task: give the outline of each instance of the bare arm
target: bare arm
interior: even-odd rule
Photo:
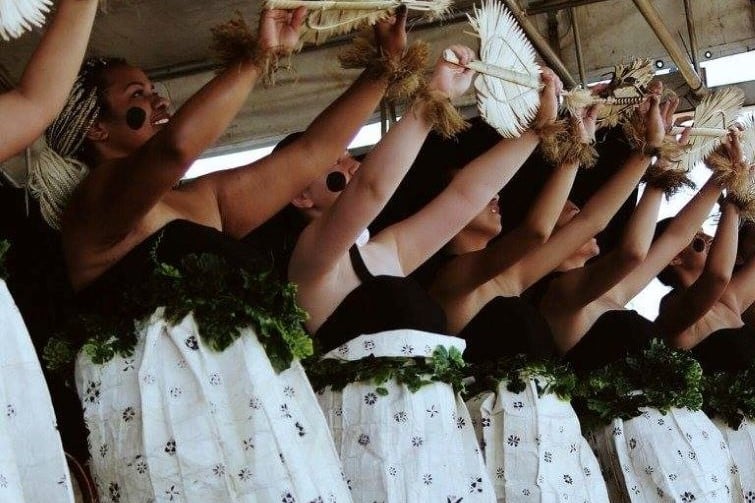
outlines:
[[[663,194],[662,190],[654,187],[646,186],[640,201],[628,222],[622,240],[616,248],[589,265],[568,272],[559,279],[558,288],[563,292],[560,296],[563,306],[568,309],[574,309],[582,307],[597,299],[615,286],[644,260],[650,246]]]
[[[316,118],[297,141],[261,160],[244,167],[208,175],[201,182],[209,184],[215,194],[225,232],[236,237],[242,237],[267,220],[299,194],[317,177],[323,175],[332,167],[359,129],[372,113],[386,90],[388,83],[386,79],[372,80],[363,73],[349,89]],[[397,59],[403,51],[406,43],[406,10],[396,18],[379,25],[376,33],[381,49]]]
[[[561,212],[575,178],[578,166],[576,162],[568,165],[557,166],[538,195],[532,207],[521,224],[482,250],[461,254],[446,264],[438,274],[433,286],[433,293],[441,298],[450,298],[466,295],[493,278],[505,274],[512,268],[517,267],[517,262],[534,248],[544,243],[549,237]],[[562,85],[559,79],[548,68],[543,71],[543,81],[547,84],[543,94],[553,99],[561,92]],[[588,127],[580,126],[586,142],[594,134],[595,118],[598,112],[596,108],[587,115]],[[552,107],[557,108],[554,100]]]
[[[661,236],[653,242],[647,256],[641,265],[633,270],[617,287],[617,292],[612,292],[619,303],[626,303],[641,291],[660,271],[664,269],[675,256],[688,245],[710,212],[722,189],[710,179],[679,213]]]
[[[750,258],[745,266],[742,267],[734,276],[729,284],[729,286],[722,297],[722,301],[724,301],[739,313],[745,313],[755,302],[755,258]]]
[[[528,131],[515,139],[502,139],[499,143],[464,167],[441,194],[414,215],[384,230],[375,239],[390,241],[397,251],[400,263],[405,274],[409,274],[441,248],[467,224],[516,173],[540,141],[534,132]],[[556,95],[562,84],[552,71],[546,69],[542,75],[545,86],[541,94],[541,105],[533,125],[541,126],[555,120],[557,109]]]
[[[736,257],[738,234],[739,212],[733,204],[724,202],[715,237],[702,272],[693,284],[661,305],[661,309],[656,322],[666,336],[673,339],[684,332],[707,313],[714,304],[719,300],[729,284]],[[687,348],[695,346],[699,341],[676,341],[675,347]]]
[[[360,169],[335,203],[305,229],[297,244],[291,263],[292,277],[318,277],[332,268],[354,243],[358,236],[377,215],[385,205],[410,167],[431,127],[425,116],[425,104],[421,104],[404,115],[397,125],[392,128],[366,157]],[[462,67],[450,64],[441,59],[438,63],[432,80],[428,86],[431,90],[438,90],[452,98],[461,94],[469,87],[473,72]],[[475,56],[471,49],[454,45],[453,50],[465,64]]]
[[[247,59],[231,65],[200,89],[177,111],[168,124],[131,155],[94,170],[84,182],[89,185],[84,200],[87,207],[97,208],[97,214],[86,216],[98,220],[108,239],[118,240],[146,215],[180,179],[196,158],[218,139],[244,103],[260,74],[260,69],[254,61]],[[261,16],[258,42],[262,51],[279,51],[295,45],[298,40],[298,33],[305,11],[302,7],[296,11],[264,10]]]
[[[98,3],[98,0],[61,0],[56,13],[25,69],[19,84],[15,89],[0,95],[0,161],[11,157],[33,142],[55,118],[64,105],[80,67],[88,42]]]

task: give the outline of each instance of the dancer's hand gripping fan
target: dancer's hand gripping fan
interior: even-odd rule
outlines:
[[[693,124],[689,134],[689,142],[685,148],[684,155],[680,162],[680,168],[688,171],[714,151],[725,137],[732,122],[739,112],[744,102],[744,92],[738,88],[730,87],[718,91],[705,97],[695,109]],[[747,122],[747,118],[742,118],[745,131],[750,130],[749,134],[753,134],[752,121]],[[680,134],[684,128],[676,127],[669,132],[673,135]],[[744,146],[748,141],[743,141]]]
[[[45,18],[45,14],[49,12],[50,7],[52,4],[51,0],[0,0],[0,36],[6,41],[19,37],[25,32],[31,30],[33,26],[40,27],[44,24]]]
[[[505,7],[495,0],[484,1],[481,8],[475,8],[469,19],[472,27],[481,40],[480,59],[465,65],[481,75],[475,80],[480,115],[504,137],[517,137],[527,128],[539,109],[540,69],[536,61],[536,52],[515,20]],[[615,125],[620,117],[632,112],[633,106],[641,102],[644,96],[646,86],[653,76],[649,60],[636,60],[628,65],[619,65],[615,69],[611,83],[604,87],[597,96],[588,90],[576,89],[561,94],[565,109],[575,116],[578,110],[596,104],[604,105],[601,115],[604,125]],[[459,64],[452,52],[445,51],[444,57],[447,61]]]
[[[419,12],[429,19],[439,19],[449,8],[452,0],[265,0],[264,9],[293,9],[306,6],[308,12],[301,37],[302,43],[321,44],[330,37],[349,33],[374,24],[391,16],[399,7],[404,6],[410,11]]]

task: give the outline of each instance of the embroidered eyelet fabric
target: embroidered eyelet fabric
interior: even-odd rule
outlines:
[[[393,379],[380,385],[389,392],[384,396],[376,392],[376,384],[368,382],[351,383],[339,392],[327,388],[317,395],[333,435],[355,503],[413,503],[436,502],[443,503],[494,502],[495,498],[482,458],[465,404],[448,383],[436,382],[423,386],[415,392]],[[379,357],[430,357],[437,346],[455,347],[462,352],[466,344],[459,338],[406,329],[359,336],[328,353],[323,357],[352,361],[372,355]]]
[[[227,350],[217,352],[205,346],[191,313],[174,327],[166,323],[159,310],[141,327],[134,355],[125,358],[118,356],[103,365],[95,364],[82,352],[77,359],[76,382],[89,432],[91,466],[102,502],[121,503],[172,502],[222,503],[233,502],[318,503],[351,501],[328,429],[303,369],[297,361],[283,373],[276,374],[254,332],[247,328]]]
[[[665,501],[682,503],[699,502],[740,502],[741,489],[732,469],[734,464],[726,442],[720,432],[704,412],[673,408],[665,415],[656,409],[642,408],[642,415],[628,420],[614,419],[611,424],[594,432],[591,439],[605,472],[605,477],[612,501],[638,503]]]
[[[0,502],[38,502],[42,503],[73,502],[73,496],[67,464],[56,424],[56,420],[49,393],[38,358],[21,316],[4,282],[0,280],[0,390],[0,472]]]
[[[467,402],[478,437],[482,446],[488,473],[493,483],[499,502],[610,502],[597,460],[582,434],[578,419],[570,403],[552,394],[538,395],[535,379],[531,379],[521,393],[514,393],[508,390],[504,381],[500,383],[496,393],[490,392],[481,393]]]
[[[718,418],[713,418],[713,422],[717,426],[728,446],[733,462],[731,472],[739,481],[742,492],[742,502],[747,503],[755,503],[755,424],[752,420],[744,419],[737,430],[733,429],[724,421]]]

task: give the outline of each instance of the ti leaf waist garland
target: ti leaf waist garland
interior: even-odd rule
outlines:
[[[568,365],[549,359],[533,359],[523,353],[515,356],[503,358],[496,361],[471,365],[470,372],[475,379],[475,383],[470,387],[470,396],[486,391],[497,392],[499,384],[504,383],[509,392],[520,393],[525,390],[527,382],[534,379],[539,397],[551,393],[564,400],[570,400],[577,387],[577,378]]]
[[[704,376],[704,408],[711,417],[719,417],[727,422],[730,427],[738,429],[744,419],[755,419],[755,360],[750,366],[736,373],[718,371]]]
[[[320,391],[329,386],[333,391],[340,391],[351,383],[359,382],[375,384],[377,395],[388,395],[388,389],[382,385],[393,378],[400,384],[406,384],[410,391],[415,392],[423,386],[436,382],[443,382],[449,384],[458,392],[463,390],[466,365],[459,350],[454,347],[448,348],[438,345],[429,358],[417,357],[380,357],[370,356],[353,361],[349,361],[327,358],[306,362],[307,374],[315,391]]]
[[[702,368],[689,352],[670,349],[661,340],[652,340],[648,347],[589,374],[580,381],[574,403],[584,428],[590,429],[608,424],[616,418],[627,420],[642,415],[640,408],[647,407],[657,409],[665,413],[673,407],[700,410],[703,401],[702,388]]]
[[[278,280],[267,265],[256,271],[234,265],[220,255],[209,253],[198,253],[184,256],[174,264],[153,261],[154,268],[145,280],[124,286],[108,313],[85,311],[78,312],[61,332],[46,345],[43,356],[48,367],[53,370],[65,368],[72,363],[80,348],[96,363],[105,363],[118,354],[124,356],[131,355],[137,342],[137,327],[159,307],[163,307],[165,319],[173,325],[192,312],[199,329],[200,337],[212,350],[222,351],[230,346],[241,334],[242,329],[252,327],[264,347],[273,367],[277,372],[288,368],[293,360],[310,356],[313,351],[312,341],[302,326],[307,314],[295,302],[295,285]]]

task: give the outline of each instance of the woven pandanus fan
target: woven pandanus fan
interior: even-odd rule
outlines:
[[[540,68],[536,62],[536,52],[513,17],[503,5],[494,0],[484,0],[481,8],[475,8],[469,19],[471,25],[480,38],[480,61],[471,62],[469,67],[480,73],[475,82],[479,112],[485,121],[493,127],[504,137],[510,138],[519,136],[529,125],[539,109]],[[445,52],[444,57],[451,62],[452,53]]]
[[[7,41],[20,36],[25,32],[31,30],[32,26],[41,27],[44,23],[46,14],[52,4],[51,0],[0,0],[0,37]]]
[[[680,167],[689,170],[693,168],[696,164],[704,159],[715,149],[719,146],[734,118],[739,112],[744,102],[744,92],[738,88],[725,88],[705,97],[695,109],[693,126],[689,136],[689,142]],[[672,134],[682,132],[681,128],[671,130]]]
[[[737,118],[735,122],[741,125],[744,129],[741,142],[743,153],[750,164],[755,163],[755,112],[751,112]]]
[[[600,92],[599,96],[605,99],[598,115],[598,127],[615,127],[621,119],[634,112],[634,106],[642,102],[646,93],[647,85],[653,80],[654,74],[652,63],[649,59],[635,59],[628,64],[621,64],[614,67],[612,78],[606,89]]]
[[[303,43],[321,44],[330,37],[345,34],[371,25],[392,15],[397,8],[403,5],[409,10],[423,13],[428,19],[436,19],[441,18],[443,14],[451,6],[451,0],[266,0],[264,8],[269,9],[293,9],[304,6],[309,10],[301,37]]]

